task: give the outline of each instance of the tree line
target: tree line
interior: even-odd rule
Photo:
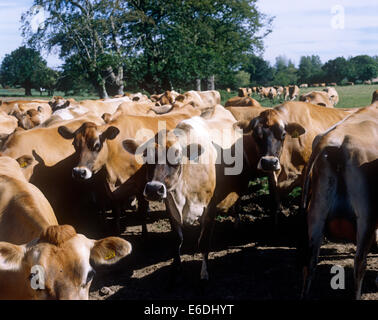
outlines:
[[[214,87],[235,89],[246,85],[283,85],[307,82],[334,82],[364,80],[377,76],[377,57],[361,56],[346,59],[341,57],[322,64],[318,56],[302,57],[297,69],[292,61],[282,56],[277,58],[273,66],[262,58],[264,38],[270,33],[273,18],[259,11],[255,0],[169,0],[34,0],[33,5],[22,17],[22,33],[26,44],[5,57],[0,68],[0,83],[4,86],[23,86],[28,96],[33,88],[63,91],[67,94],[79,95],[88,92],[95,92],[102,98],[128,91],[143,90],[151,94],[166,90],[209,89]],[[51,70],[39,52],[57,52],[64,63],[58,70]],[[42,12],[45,18],[38,26],[34,18]]]

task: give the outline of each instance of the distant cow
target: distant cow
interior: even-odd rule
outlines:
[[[232,106],[260,106],[260,103],[256,100],[250,97],[233,97],[226,101],[225,106],[225,107]]]
[[[238,91],[238,96],[241,97],[247,97],[248,95],[248,93],[247,88],[239,88]]]
[[[311,103],[315,105],[324,106],[324,107],[333,108],[335,104],[331,101],[329,96],[327,92],[323,91],[313,91],[306,94],[300,96],[299,100],[305,102]]]
[[[306,212],[306,227],[303,234],[303,242],[301,246],[304,265],[304,285],[302,295],[307,296],[317,263],[324,232],[330,238],[336,238],[356,242],[357,247],[354,264],[355,297],[360,300],[362,283],[366,267],[366,259],[370,248],[376,239],[375,234],[378,224],[378,205],[376,189],[378,173],[378,110],[376,106],[370,106],[359,110],[315,138],[313,149],[304,178],[303,194],[301,206]]]
[[[285,86],[284,89],[284,100],[291,100],[291,101],[296,99],[299,95],[300,90],[298,86],[296,85],[291,85],[289,86]]]
[[[327,93],[330,100],[334,107],[335,106],[337,105],[339,101],[339,97],[338,93],[335,88],[331,87],[328,87],[322,90]]]
[[[308,86],[308,84],[302,84],[298,87],[303,88],[307,88]]]

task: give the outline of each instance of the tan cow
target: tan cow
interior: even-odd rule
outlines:
[[[234,106],[261,106],[259,102],[256,100],[250,97],[233,97],[226,101],[225,106],[225,107]]]
[[[249,96],[247,88],[239,88],[238,91],[238,97],[247,97]]]
[[[299,99],[301,101],[329,108],[333,108],[334,107],[334,103],[333,102],[330,98],[328,93],[324,91],[313,91],[306,94],[300,96]]]
[[[266,110],[266,108],[265,107],[257,106],[237,107],[232,106],[230,107],[225,107],[225,109],[231,112],[231,113],[237,121],[247,121],[248,123],[254,118],[258,116],[262,111]]]
[[[215,106],[221,103],[221,97],[219,92],[215,90],[211,90],[207,91],[190,91],[183,93],[185,94],[180,95],[175,98],[175,102],[178,106],[190,104],[202,111],[213,110]]]
[[[202,117],[196,117],[180,122],[174,130],[167,132],[161,132],[161,140],[150,140],[151,144],[139,142],[134,139],[126,139],[123,143],[124,148],[133,154],[140,155],[144,154],[147,161],[147,182],[144,188],[144,195],[149,201],[164,200],[170,219],[173,232],[175,236],[173,245],[175,250],[173,264],[173,273],[178,272],[181,267],[180,250],[183,240],[182,228],[187,225],[191,225],[199,219],[201,223],[201,231],[199,239],[199,247],[202,257],[201,280],[208,280],[207,264],[212,231],[215,219],[216,207],[232,193],[240,194],[245,188],[249,181],[248,169],[256,166],[256,156],[251,144],[246,150],[246,158],[244,158],[242,145],[251,139],[244,140],[234,128],[235,120],[231,113],[220,106],[216,106],[215,111],[212,116],[206,119]],[[230,155],[231,149],[236,156],[233,160],[227,159],[228,166],[225,162],[226,156]],[[243,162],[251,153],[251,161]],[[231,172],[234,168],[236,172]]]
[[[201,113],[198,109],[184,109],[180,113],[171,114],[152,117],[144,116],[133,116],[122,114],[105,125],[97,125],[91,122],[84,123],[80,128],[73,130],[64,126],[59,127],[59,132],[63,138],[69,141],[73,139],[73,144],[75,149],[76,163],[73,163],[68,174],[69,177],[73,176],[75,180],[83,182],[89,180],[85,187],[90,186],[96,189],[102,190],[101,198],[106,199],[116,205],[128,198],[137,197],[139,203],[138,211],[142,217],[146,215],[147,205],[142,195],[144,180],[144,175],[140,179],[141,170],[141,166],[132,155],[125,151],[122,147],[122,141],[127,138],[131,137],[135,138],[141,135],[141,139],[148,139],[152,136],[157,133],[160,125],[164,125],[169,129],[174,128],[178,122]],[[123,188],[119,199],[115,199],[112,193],[118,187]],[[119,220],[119,213],[117,210],[117,232],[120,233]],[[143,235],[147,232],[145,223],[143,226]],[[82,192],[87,191],[83,188]]]
[[[301,88],[307,88],[308,86],[309,85],[304,83],[299,86]]]
[[[336,238],[356,242],[357,247],[354,264],[355,297],[360,300],[362,283],[366,267],[366,259],[370,248],[376,239],[375,234],[378,224],[378,203],[376,195],[376,189],[378,173],[378,108],[375,104],[357,111],[325,132],[317,136],[315,141],[304,179],[303,194],[301,208],[307,212],[306,217],[307,226],[303,231],[303,241],[301,245],[304,268],[304,283],[302,295],[308,296],[311,282],[317,262],[324,232],[330,238]]]
[[[131,252],[131,244],[120,238],[111,237],[99,240],[91,240],[81,234],[77,234],[74,228],[68,225],[59,225],[52,209],[44,195],[33,185],[26,181],[17,162],[9,157],[0,157],[0,298],[9,300],[54,299],[88,299],[90,286],[95,274],[94,267],[114,264]]]
[[[0,139],[1,139],[10,134],[14,132],[18,125],[18,123],[17,119],[13,116],[11,116],[2,111],[0,111]]]
[[[333,105],[334,106],[336,106],[337,105],[339,101],[339,97],[338,93],[335,88],[331,87],[326,87],[328,88],[323,89],[323,91],[327,92],[329,99]]]

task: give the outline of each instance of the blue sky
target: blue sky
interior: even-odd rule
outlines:
[[[323,62],[338,56],[350,57],[360,54],[378,55],[378,0],[289,0],[259,0],[258,5],[262,12],[275,17],[273,24],[273,31],[265,40],[265,47],[264,58],[273,63],[278,55],[283,55],[291,59],[297,64],[301,55],[318,54]],[[33,2],[32,0],[0,0],[0,61],[8,53],[20,46],[23,42],[20,29],[20,19],[23,12],[30,8]],[[58,67],[62,63],[56,55],[44,55],[51,67]],[[342,20],[342,12],[344,12],[344,16]]]

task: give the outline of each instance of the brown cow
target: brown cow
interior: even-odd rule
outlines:
[[[133,139],[128,139],[123,142],[124,148],[133,154],[139,155],[144,154],[147,161],[147,182],[144,188],[144,195],[149,201],[164,200],[170,218],[172,230],[175,236],[174,242],[175,250],[173,264],[173,275],[181,269],[180,248],[183,241],[182,227],[193,224],[198,219],[201,223],[201,231],[199,239],[199,248],[202,254],[201,280],[208,280],[207,265],[211,234],[214,224],[216,208],[226,198],[232,193],[240,194],[245,188],[249,179],[248,169],[256,166],[255,152],[250,144],[245,150],[247,158],[243,158],[243,148],[239,148],[241,142],[252,141],[247,136],[245,141],[234,128],[235,120],[231,114],[221,106],[217,106],[211,118],[196,117],[180,122],[174,130],[167,133],[161,132],[161,141],[144,144]],[[225,162],[226,157],[232,149],[236,157],[231,161],[227,159],[228,166]],[[251,161],[244,162],[252,154]],[[232,174],[231,169],[237,169]]]
[[[304,181],[303,194],[301,208],[307,211],[306,224],[302,246],[304,262],[304,283],[302,295],[308,295],[311,282],[317,262],[320,247],[322,243],[323,231],[328,236],[356,242],[357,246],[354,269],[355,293],[356,300],[361,298],[361,288],[366,266],[366,260],[370,247],[375,241],[375,231],[378,226],[378,203],[376,195],[376,189],[378,173],[378,107],[373,105],[359,110],[316,137]]]
[[[228,99],[225,104],[225,107],[234,106],[261,106],[259,102],[256,100],[250,97],[233,97],[229,99]]]
[[[279,205],[279,196],[286,195],[292,191],[294,187],[301,186],[302,184],[304,169],[310,156],[311,152],[312,143],[316,135],[324,131],[334,124],[346,117],[351,112],[330,108],[326,108],[308,103],[300,102],[287,102],[272,109],[268,109],[264,111],[257,117],[250,121],[248,125],[244,123],[240,123],[240,125],[246,133],[252,134],[259,148],[258,156],[259,160],[258,165],[258,169],[268,174],[272,191],[276,200],[274,204],[275,206]]]
[[[230,107],[226,107],[225,109],[231,112],[231,113],[237,121],[250,121],[254,118],[258,116],[262,111],[266,110],[266,108],[260,106],[236,107],[232,106]]]
[[[199,115],[200,111],[196,109],[191,110],[185,109],[180,113],[152,117],[144,116],[131,116],[122,114],[105,125],[99,126],[90,122],[84,123],[81,127],[76,130],[71,130],[64,126],[59,127],[59,132],[64,139],[73,140],[76,156],[79,160],[71,167],[73,177],[79,181],[83,181],[91,179],[91,184],[97,184],[103,191],[102,198],[113,200],[114,205],[118,205],[115,200],[121,201],[131,197],[136,196],[139,203],[138,211],[144,218],[147,210],[147,204],[142,195],[142,187],[144,182],[144,178],[139,178],[141,170],[141,165],[136,160],[134,156],[123,150],[121,142],[125,139],[131,137],[135,138],[139,135],[147,139],[156,134],[160,125],[165,125],[168,129],[174,128],[179,121],[189,118],[195,115]],[[121,199],[115,199],[111,193],[120,185],[124,191]],[[116,224],[117,232],[120,233],[119,218],[119,212],[120,208],[113,208],[116,214]],[[144,223],[142,229],[144,236],[148,230]]]
[[[112,237],[99,240],[91,240],[81,234],[77,234],[74,228],[68,225],[59,225],[52,209],[44,195],[33,185],[26,181],[17,162],[9,157],[0,157],[0,201],[1,205],[0,214],[0,299],[14,300],[25,299],[88,299],[90,285],[95,274],[94,267],[113,264],[131,252],[131,244],[123,239]]]

